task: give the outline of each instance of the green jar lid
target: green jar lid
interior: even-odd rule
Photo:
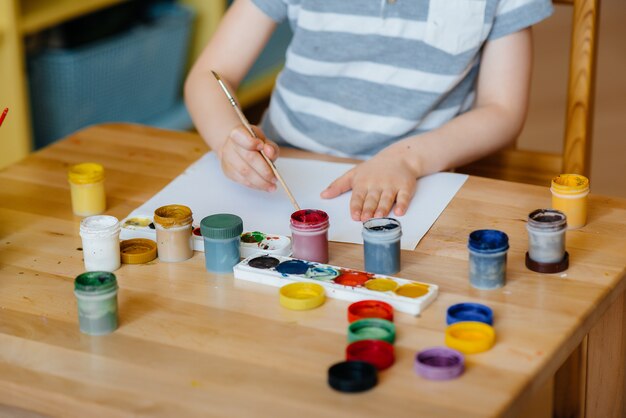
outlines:
[[[117,289],[118,287],[116,277],[113,273],[101,271],[85,272],[76,277],[75,282],[75,290],[81,292],[91,293],[95,294],[106,293]]]
[[[230,214],[218,214],[212,215],[203,218],[200,225],[202,236],[213,239],[229,239],[239,237],[243,231],[243,221],[239,216]]]
[[[362,340],[381,340],[393,344],[395,340],[396,329],[393,323],[387,320],[378,318],[366,318],[352,322],[348,327],[348,342],[350,343]]]

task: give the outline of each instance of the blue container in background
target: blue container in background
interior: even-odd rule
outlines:
[[[42,147],[86,126],[111,121],[147,123],[171,112],[180,112],[182,105],[182,84],[185,76],[193,14],[188,8],[172,3],[164,3],[151,8],[151,23],[138,25],[121,34],[72,49],[52,49],[46,50],[29,59],[29,77],[35,147]]]

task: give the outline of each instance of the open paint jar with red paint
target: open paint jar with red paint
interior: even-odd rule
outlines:
[[[328,250],[328,239],[329,219],[328,214],[320,210],[304,209],[293,213],[291,217],[290,225],[292,233],[292,245],[293,257],[296,258],[322,263],[327,263],[329,259]]]

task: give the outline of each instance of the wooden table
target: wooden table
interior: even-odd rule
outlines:
[[[98,161],[105,165],[110,214],[122,218],[172,180],[208,149],[197,136],[128,125],[105,125],[84,130],[0,172],[0,403],[5,416],[32,416],[29,411],[44,415],[105,417],[122,416],[307,416],[537,417],[551,409],[553,380],[557,416],[619,417],[623,414],[624,344],[623,340],[626,251],[626,200],[591,195],[588,226],[566,234],[571,266],[565,274],[539,275],[523,267],[527,245],[525,218],[531,210],[551,205],[548,188],[471,177],[414,251],[403,253],[401,277],[439,284],[440,296],[419,318],[397,314],[396,365],[381,374],[379,386],[367,393],[348,395],[332,391],[325,382],[328,366],[343,359],[346,342],[346,302],[331,299],[321,308],[304,313],[280,308],[275,288],[207,274],[201,252],[186,262],[174,264],[125,265],[116,272],[120,286],[120,328],[110,336],[92,337],[79,333],[73,280],[83,269],[78,217],[72,216],[66,170],[72,163]],[[460,379],[433,383],[416,376],[412,368],[415,351],[443,344],[446,307],[465,301],[483,302],[494,308],[497,343],[489,352],[467,356],[467,370]],[[468,285],[466,240],[470,231],[484,227],[506,230],[511,242],[505,288],[481,292]],[[358,245],[331,243],[331,264],[363,269],[362,250]]]

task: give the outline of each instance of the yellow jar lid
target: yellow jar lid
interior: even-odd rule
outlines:
[[[280,288],[280,304],[284,307],[293,310],[306,310],[313,309],[322,305],[325,300],[325,295],[324,288],[320,285],[313,283],[296,282],[284,286]]]
[[[140,238],[121,241],[120,245],[121,261],[126,264],[143,264],[154,260],[157,255],[157,243],[151,240]]]
[[[589,180],[587,177],[577,174],[561,174],[561,175],[554,177],[551,184],[552,188],[555,192],[568,194],[572,193],[573,194],[584,192],[589,189]]]
[[[452,324],[447,327],[445,335],[445,344],[449,347],[457,350],[465,354],[470,354],[483,352],[488,350],[495,344],[495,331],[493,327],[482,322],[466,321]]]
[[[104,179],[104,168],[101,164],[95,163],[82,163],[73,166],[69,169],[68,174],[68,180],[75,184],[88,184],[100,182]]]

